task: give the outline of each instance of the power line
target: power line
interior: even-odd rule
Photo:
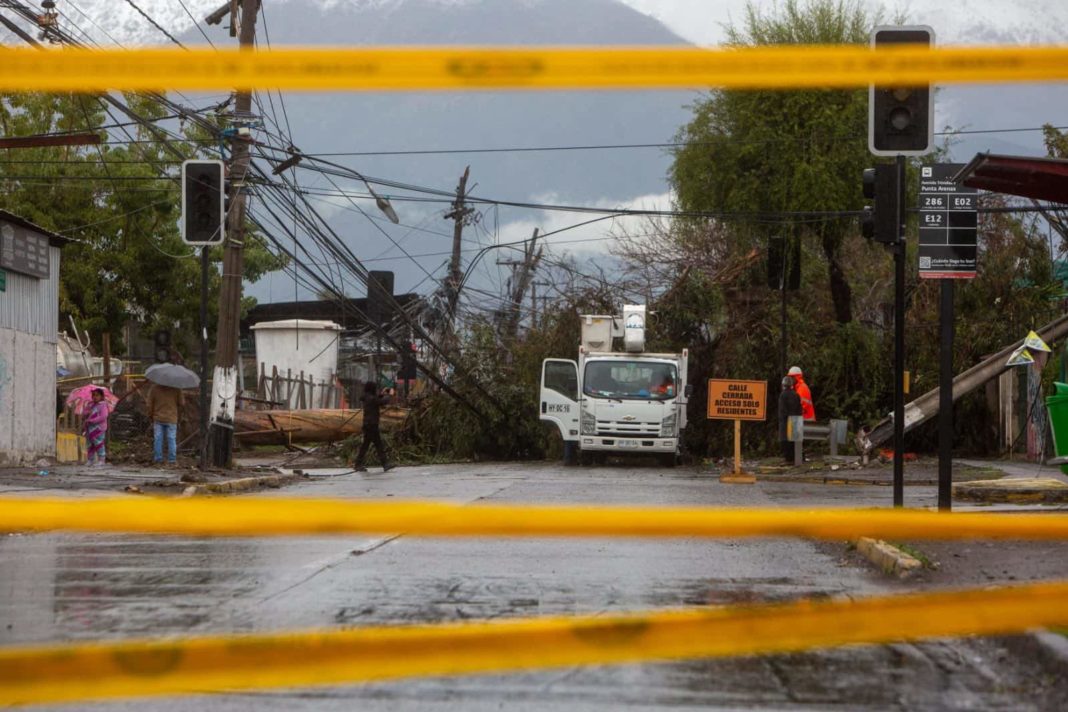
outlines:
[[[169,32],[161,26],[150,16],[145,12],[132,0],[126,0],[126,3],[130,6],[147,21],[168,38],[175,44],[183,49],[188,49]]]
[[[215,46],[200,24],[190,11],[183,0],[177,0],[186,14],[200,33],[212,48],[215,48]]]
[[[653,142],[645,143],[566,145],[518,147],[398,150],[386,151],[318,152],[305,154],[309,157],[348,157],[477,154],[551,152],[681,148],[704,145],[718,145],[718,142],[696,141],[694,142]],[[866,137],[860,134],[833,136],[781,137],[757,141],[748,140],[741,142],[747,145],[755,145],[763,143],[804,142],[823,140],[859,140]],[[983,129],[934,132],[935,136],[948,136],[1013,133],[1043,131],[1046,127],[1027,127],[1023,128]],[[1066,130],[1068,126],[1051,127],[1056,130]]]

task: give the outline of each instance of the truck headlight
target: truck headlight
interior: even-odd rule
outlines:
[[[674,437],[676,433],[676,429],[677,417],[675,413],[671,413],[671,414],[663,418],[661,426],[661,437]]]
[[[594,415],[586,410],[584,408],[581,412],[580,423],[581,434],[586,435],[592,435],[596,434],[596,420]]]

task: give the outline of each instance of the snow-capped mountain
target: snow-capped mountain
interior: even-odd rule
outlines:
[[[918,3],[906,8],[910,21],[932,25],[941,44],[1054,44],[1063,42],[1063,28],[1068,27],[1068,4],[1062,0],[954,0],[954,2]],[[714,3],[703,0],[617,0],[628,6],[657,20],[689,42],[706,45],[715,44],[722,40],[724,24],[743,19],[746,0],[721,0]],[[57,0],[57,9],[96,42],[110,43],[114,40],[124,44],[159,44],[169,41],[124,0],[80,0],[73,2]],[[198,21],[221,5],[221,0],[183,0],[188,13],[177,0],[135,0],[138,5],[157,22],[174,34],[185,33],[193,28],[192,16]],[[413,0],[266,0],[263,7],[268,15],[288,4],[314,5],[321,12],[366,13],[390,14]],[[417,0],[421,4],[431,4],[447,8],[468,8],[493,4],[502,9],[537,7],[543,0]]]
[[[923,3],[910,8],[909,16],[918,23],[934,27],[939,45],[973,45],[1010,44],[1014,45],[1059,44],[1064,42],[1064,28],[1068,26],[1068,4],[1060,0],[1030,0],[1015,2],[1006,2],[1002,0],[954,0],[953,2]]]

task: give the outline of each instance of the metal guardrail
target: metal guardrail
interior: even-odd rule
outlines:
[[[848,436],[848,421],[841,419],[830,419],[827,424],[822,424],[812,421],[805,421],[802,416],[789,416],[787,423],[787,440],[795,443],[794,454],[794,465],[801,465],[803,461],[802,449],[804,440],[827,441],[830,446],[830,454],[833,458],[838,456],[838,446],[846,444]]]

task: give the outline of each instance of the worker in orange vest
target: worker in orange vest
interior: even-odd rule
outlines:
[[[788,371],[787,375],[793,378],[795,382],[795,390],[801,401],[802,415],[804,420],[815,420],[816,416],[814,406],[810,389],[804,380],[801,368],[797,366],[793,366]]]

